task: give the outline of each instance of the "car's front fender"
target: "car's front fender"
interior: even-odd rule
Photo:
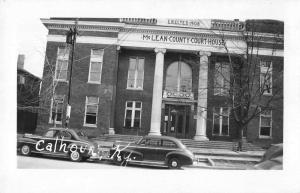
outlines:
[[[70,143],[67,147],[67,150],[70,152],[74,151],[78,151],[82,154],[86,155],[88,154],[92,155],[91,154],[96,152],[96,148],[98,147],[94,147],[92,144],[81,142],[72,142],[74,143]]]
[[[17,146],[19,147],[21,145],[26,143],[27,144],[36,144],[37,141],[33,139],[21,137],[22,138],[18,138],[17,141]]]

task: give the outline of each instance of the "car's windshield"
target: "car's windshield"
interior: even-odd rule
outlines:
[[[55,135],[57,131],[55,130],[48,130],[44,135],[44,137],[53,138]]]
[[[144,138],[141,138],[137,140],[133,143],[137,144],[140,144],[143,139]]]
[[[87,134],[82,131],[78,131],[80,132],[77,132],[77,135],[81,138],[87,139],[89,137],[86,135]]]

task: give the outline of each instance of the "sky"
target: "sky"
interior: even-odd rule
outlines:
[[[41,78],[42,76],[44,61],[46,46],[47,29],[42,23],[39,18],[31,17],[24,17],[24,18],[17,20],[17,34],[16,34],[18,39],[17,43],[18,45],[17,50],[18,54],[24,54],[25,56],[24,68],[35,75]]]

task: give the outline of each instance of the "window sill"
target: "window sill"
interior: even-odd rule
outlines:
[[[97,125],[89,124],[85,124],[82,126],[87,127],[97,128]]]
[[[215,94],[214,92],[214,96],[227,97],[230,95],[228,94],[217,94],[219,93]]]
[[[216,134],[212,134],[212,136],[223,137],[229,137],[229,135],[224,135]]]
[[[55,122],[55,124],[61,125],[62,125],[62,122]],[[54,124],[53,122],[49,121],[48,124]]]
[[[271,92],[270,94],[268,93],[264,93],[263,96],[273,96]]]
[[[100,85],[101,83],[102,82],[97,82],[89,81],[86,83],[91,84],[95,84]]]
[[[141,91],[144,89],[142,88],[127,88],[129,87],[125,88],[128,90]]]
[[[272,139],[272,137],[270,136],[259,136],[259,139]]]
[[[58,79],[54,79],[54,81],[59,82],[63,82],[68,83],[70,81],[66,80]]]

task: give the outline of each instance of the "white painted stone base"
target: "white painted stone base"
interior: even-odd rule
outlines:
[[[114,135],[115,133],[114,128],[109,128],[108,133],[110,135]]]
[[[200,136],[194,136],[194,138],[192,139],[199,141],[209,141],[209,140],[206,136],[202,136],[198,135]]]
[[[161,136],[161,133],[159,132],[152,132],[150,131],[148,135],[150,135]]]

